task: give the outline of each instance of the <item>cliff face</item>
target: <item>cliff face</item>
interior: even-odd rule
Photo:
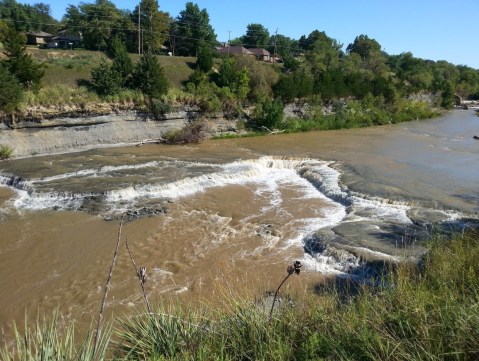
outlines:
[[[26,116],[14,123],[6,123],[0,124],[0,145],[6,145],[13,149],[12,157],[17,158],[48,154],[78,151],[109,146],[138,144],[147,139],[160,139],[165,132],[174,129],[181,129],[190,121],[198,118],[200,114],[195,108],[183,107],[165,115],[165,119],[157,121],[148,118],[147,114],[131,110],[127,111],[117,110],[104,115],[87,115],[76,112],[72,113],[63,113],[63,117],[50,117],[45,113],[38,112],[30,117]],[[227,132],[236,132],[236,120],[226,120],[223,114],[216,114],[203,119],[207,122],[210,133],[215,134]],[[74,115],[76,117],[68,117],[64,115]]]

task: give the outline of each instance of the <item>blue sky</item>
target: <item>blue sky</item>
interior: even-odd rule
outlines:
[[[325,31],[327,35],[337,40],[345,46],[352,42],[357,35],[364,34],[378,41],[387,53],[394,54],[410,51],[417,57],[434,60],[446,60],[456,65],[463,64],[479,69],[479,46],[477,42],[477,30],[475,26],[479,5],[478,0],[463,0],[459,2],[448,0],[298,0],[291,1],[272,0],[199,0],[194,1],[201,9],[206,8],[209,14],[211,23],[219,41],[227,41],[230,33],[232,39],[245,33],[247,24],[259,23],[266,27],[272,35],[276,32],[297,39],[302,35],[307,35],[314,30]],[[68,4],[78,5],[81,0],[53,0],[49,2],[44,0],[28,0],[29,4],[42,1],[50,4],[53,16],[58,19],[62,17]],[[159,0],[160,10],[168,12],[175,18],[184,7],[187,1],[171,0]],[[126,0],[111,0],[121,9],[133,9],[138,2]],[[95,0],[82,0],[88,4]]]

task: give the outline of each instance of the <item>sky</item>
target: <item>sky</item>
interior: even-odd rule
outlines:
[[[278,33],[296,39],[315,30],[324,31],[330,37],[335,39],[345,47],[359,35],[364,34],[380,43],[384,51],[391,55],[395,55],[410,51],[415,57],[437,61],[445,60],[456,65],[465,65],[479,69],[479,46],[477,42],[477,30],[475,26],[479,9],[479,2],[475,0],[448,1],[444,0],[296,0],[292,1],[278,0],[198,0],[194,2],[202,9],[206,9],[219,41],[227,41],[244,35],[248,24],[259,23],[269,30],[270,34]],[[41,1],[50,4],[53,18],[60,19],[64,15],[66,7],[70,4],[77,6],[80,2],[93,3],[95,0],[16,0],[20,2],[33,4]],[[175,18],[185,8],[186,0],[158,0],[161,9]],[[118,8],[132,10],[140,1],[122,0],[111,0]]]

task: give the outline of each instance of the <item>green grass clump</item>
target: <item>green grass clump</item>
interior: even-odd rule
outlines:
[[[58,319],[58,313],[55,312],[51,320],[37,318],[36,322],[32,327],[25,320],[25,332],[20,332],[15,326],[15,338],[14,345],[10,347],[6,345],[0,349],[0,357],[2,361],[58,361],[62,360],[81,361],[99,361],[106,360],[107,350],[110,341],[111,331],[111,327],[107,326],[99,339],[96,349],[94,351],[94,335],[91,331],[80,341],[75,338],[75,331],[73,323],[65,324]]]

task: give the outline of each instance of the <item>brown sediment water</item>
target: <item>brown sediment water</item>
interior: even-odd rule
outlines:
[[[358,260],[339,259],[326,255],[305,253],[305,240],[316,231],[334,233],[341,244],[348,249],[367,250],[379,257],[401,257],[421,253],[419,233],[426,234],[430,225],[463,217],[477,218],[479,195],[479,148],[471,135],[479,126],[479,119],[471,112],[456,111],[438,119],[372,128],[208,141],[198,145],[180,146],[151,145],[140,147],[99,149],[85,152],[23,159],[0,163],[1,174],[5,186],[0,188],[0,321],[7,333],[11,331],[13,322],[22,323],[25,313],[34,318],[38,311],[49,314],[57,307],[65,319],[79,320],[85,328],[98,312],[117,236],[121,214],[128,210],[131,216],[122,229],[138,265],[147,267],[149,279],[145,286],[151,302],[176,301],[194,305],[221,300],[224,294],[249,291],[255,296],[273,290],[285,274],[286,266],[298,258],[305,264],[300,276],[287,284],[301,292],[311,292],[325,274],[347,272]],[[107,316],[124,314],[143,306],[143,297],[123,241],[121,246],[107,303]]]

